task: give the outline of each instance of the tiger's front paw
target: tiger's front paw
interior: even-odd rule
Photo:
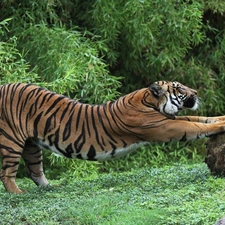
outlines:
[[[208,117],[206,121],[206,123],[210,124],[219,123],[225,121],[225,116],[221,116],[217,117]]]
[[[210,123],[216,123],[220,122],[225,121],[225,116],[220,116],[216,117],[208,117],[209,124]]]

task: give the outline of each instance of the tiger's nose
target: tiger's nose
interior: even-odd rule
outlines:
[[[190,89],[193,94],[196,95],[198,94],[196,90],[192,89]]]

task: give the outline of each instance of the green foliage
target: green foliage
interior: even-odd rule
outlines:
[[[135,1],[131,0],[123,1],[115,0],[117,1],[94,1],[95,4],[86,2],[81,3],[77,17],[80,26],[86,27],[93,32],[101,37],[105,44],[100,50],[107,60],[114,74],[124,76],[124,86],[123,91],[128,92],[138,87],[145,86],[156,80],[177,80],[187,85],[199,90],[200,96],[204,97],[204,104],[198,113],[206,115],[224,114],[225,103],[225,98],[223,93],[225,80],[224,72],[225,70],[224,64],[225,60],[223,52],[225,51],[224,40],[224,26],[223,26],[225,7],[224,1],[178,1],[170,0],[165,2],[160,0],[150,1]]]
[[[110,75],[107,70],[105,64],[98,56],[95,44],[89,40],[81,36],[79,32],[72,30],[66,30],[63,28],[49,28],[44,25],[39,25],[30,27],[23,32],[20,38],[23,42],[23,49],[27,53],[26,57],[29,61],[31,65],[41,77],[42,81],[46,82],[44,86],[48,87],[50,89],[60,93],[65,93],[70,96],[71,91],[75,98],[81,98],[83,101],[91,103],[101,103],[111,99],[115,99],[118,94],[117,89],[120,85],[119,79]]]
[[[14,35],[6,42],[0,42],[0,82],[3,83],[17,82],[22,80],[25,82],[34,82],[39,79],[38,75],[33,72],[26,73],[29,68],[29,67],[28,63],[23,59],[23,55],[18,51],[17,46],[17,39]],[[7,24],[9,20],[5,20],[0,22],[0,36],[4,34],[3,30],[6,29]]]
[[[10,33],[16,35],[11,38],[18,40],[13,46],[14,54],[21,52],[24,54],[20,56],[21,60],[29,62],[29,66],[33,72],[29,75],[28,65],[24,68],[23,75],[11,74],[12,79],[9,79],[6,73],[3,73],[3,78],[2,83],[10,81],[32,82],[46,87],[56,92],[65,94],[89,103],[101,103],[110,99],[114,99],[119,95],[117,90],[120,85],[119,78],[110,75],[104,62],[98,55],[97,45],[94,43],[95,36],[92,35],[90,39],[85,36],[75,29],[65,29],[60,20],[56,12],[55,8],[59,2],[49,1],[43,1],[39,3],[32,1],[24,1],[20,4],[5,1],[5,6],[11,5],[2,15],[12,17],[8,25],[10,32],[5,32],[2,39],[8,39]],[[10,49],[8,49],[8,54],[12,54]],[[49,24],[55,25],[49,28]],[[99,45],[102,43],[99,40]],[[19,51],[15,48],[18,47]]]
[[[224,26],[222,25],[224,20],[225,5],[223,1],[216,2],[214,1],[177,1],[171,0],[166,2],[162,1],[127,1],[123,2],[118,0],[116,1],[95,1],[92,7],[86,3],[85,7],[91,9],[85,14],[81,7],[80,14],[82,14],[80,23],[99,36],[104,40],[105,45],[100,49],[115,74],[124,76],[125,91],[128,92],[138,87],[145,86],[154,81],[163,79],[170,80],[177,80],[183,83],[199,90],[200,96],[204,97],[203,106],[199,111],[199,114],[209,115],[224,114],[225,103],[225,98],[223,93],[225,80],[224,54],[225,48],[224,43]]]
[[[201,1],[178,1],[170,0],[166,2],[158,0],[150,1],[120,0],[110,1],[95,0],[91,1],[81,1],[45,0],[38,3],[34,0],[16,2],[18,1],[4,0],[0,12],[0,19],[12,18],[9,24],[10,33],[7,33],[7,40],[14,35],[18,38],[18,47],[22,53],[24,47],[27,54],[25,58],[31,66],[36,68],[35,72],[47,79],[42,82],[52,81],[57,76],[55,83],[48,86],[56,90],[62,92],[68,85],[81,78],[81,74],[85,77],[84,66],[87,70],[87,59],[83,64],[79,57],[90,48],[89,54],[94,57],[97,65],[101,68],[100,73],[106,74],[107,67],[102,64],[102,56],[107,64],[112,75],[124,77],[122,92],[126,93],[138,88],[148,85],[154,81],[163,79],[170,80],[177,80],[199,90],[200,95],[204,97],[204,105],[198,113],[208,115],[223,114],[225,98],[223,94],[225,79],[224,53],[225,49],[224,40],[224,26],[223,26],[225,7],[224,1]],[[71,59],[79,59],[80,66],[77,71],[78,77],[71,76],[68,80],[62,80],[61,74],[76,74],[70,66]],[[86,100],[92,97],[91,92],[99,94],[93,87],[85,86],[80,93],[76,93],[78,98],[82,97]],[[109,96],[113,98],[113,92],[120,85],[115,81],[115,86]],[[57,52],[62,50],[64,40],[67,47],[62,51],[62,56]],[[101,76],[93,83],[91,78],[89,83],[98,84]],[[109,77],[109,84],[114,83],[114,78]],[[97,97],[90,102],[97,100],[98,103],[102,98]],[[79,88],[83,88],[83,82],[79,85],[74,86]],[[111,85],[106,85],[106,89],[111,90]],[[73,38],[75,42],[68,48]],[[60,66],[58,62],[66,64]],[[58,83],[62,83],[62,89]],[[79,45],[77,50],[75,44]],[[63,58],[58,59],[59,55]]]
[[[56,154],[51,154],[51,155],[44,153],[47,157],[46,161],[47,163],[47,159],[51,165],[52,166],[49,168],[48,166],[45,172],[49,178],[60,177],[65,177],[65,172],[66,174],[69,170],[70,171],[66,176],[68,179],[69,177],[73,179],[80,178],[95,177],[99,172],[99,163],[97,162],[91,162],[83,160],[73,160],[60,156]],[[56,169],[52,171],[52,169],[51,168],[52,167]]]
[[[196,1],[191,4],[187,1],[177,1],[176,3],[172,0],[166,2],[158,1],[138,1],[132,0],[124,2],[118,0],[116,1],[95,1],[92,11],[85,18],[90,28],[97,34],[106,40],[107,46],[109,49],[116,49],[120,48],[121,54],[117,54],[124,63],[125,69],[135,75],[144,76],[148,74],[139,74],[144,68],[142,67],[147,66],[148,70],[154,71],[153,76],[156,76],[165,67],[175,68],[175,62],[181,60],[187,52],[191,44],[195,45],[201,43],[203,37],[200,31],[201,26],[202,10],[203,5]],[[116,57],[110,57],[115,55],[110,53],[108,57],[111,64],[115,63]]]
[[[225,180],[220,178],[216,179],[211,176],[205,164],[197,164],[183,165],[177,164],[172,166],[167,166],[160,168],[144,168],[130,172],[123,173],[113,172],[83,179],[75,179],[69,176],[69,172],[60,180],[51,180],[52,187],[42,188],[38,188],[28,179],[18,179],[19,186],[25,188],[29,192],[19,195],[14,195],[4,192],[2,184],[0,187],[0,211],[2,224],[52,224],[56,225],[63,224],[124,225],[128,224],[135,225],[167,225],[182,224],[193,225],[200,224],[209,225],[213,224],[224,215],[225,206],[224,203],[224,193]]]
[[[157,80],[176,80],[188,86],[198,89],[202,104],[198,114],[211,116],[225,113],[225,97],[224,93],[225,85],[225,35],[224,22],[225,4],[223,0],[196,1],[172,0],[163,1],[159,0],[147,1],[125,0],[127,1],[87,0],[45,0],[41,1],[31,0],[1,0],[0,17],[0,79],[0,83],[17,82],[30,82],[39,84],[55,91],[89,103],[101,103],[107,100],[117,98],[119,89],[123,94],[147,85]],[[123,159],[104,163],[100,165],[93,165],[94,175],[97,170],[109,171],[116,168],[120,170],[127,170],[132,167],[138,168],[144,165],[156,167],[175,160],[187,163],[189,159],[200,160],[198,155],[199,151],[204,152],[204,143],[193,142],[189,144],[176,144],[162,145],[152,144]],[[57,164],[62,167],[75,169],[79,168],[82,173],[74,172],[76,176],[85,176],[88,170],[87,164],[83,162],[60,159],[50,156],[52,163]],[[123,85],[119,84],[121,79]],[[47,171],[52,170],[47,167]],[[193,114],[189,112],[185,114]]]
[[[60,19],[56,12],[56,7],[60,7],[60,1],[56,0],[43,0],[38,2],[34,0],[28,0],[30,1],[22,0],[18,1],[12,0],[3,0],[3,2],[1,2],[1,14],[0,18],[1,20],[5,18],[12,18],[12,20],[10,24],[11,31],[15,32],[18,36],[19,35],[21,31],[27,27],[32,26],[36,24],[41,24],[45,23],[54,24],[60,24]]]

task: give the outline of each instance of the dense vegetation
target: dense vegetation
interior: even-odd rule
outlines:
[[[84,102],[99,103],[119,97],[119,93],[124,94],[149,84],[157,80],[177,80],[186,85],[197,89],[202,99],[202,106],[197,113],[201,115],[214,115],[225,114],[225,98],[224,94],[225,84],[225,30],[224,22],[225,2],[221,0],[216,1],[212,0],[205,1],[201,0],[192,1],[186,0],[170,0],[164,1],[158,0],[146,1],[128,0],[124,1],[118,0],[111,1],[103,0],[44,0],[40,1],[32,0],[1,0],[0,5],[0,82],[3,83],[19,81],[36,83]],[[204,151],[204,141],[196,141],[190,144],[182,143],[175,143],[159,145],[153,144],[124,159],[99,165],[76,161],[70,161],[54,156],[47,156],[55,166],[63,166],[65,171],[69,166],[76,176],[80,176],[88,170],[95,170],[108,171],[142,167],[144,165],[157,167],[175,161],[186,162],[190,159],[198,161],[204,157],[198,153]],[[52,168],[46,167],[46,171],[51,175],[55,172]]]
[[[96,103],[116,98],[118,89],[123,94],[148,85],[154,81],[163,79],[170,80],[177,80],[199,90],[200,95],[204,98],[204,104],[199,113],[208,115],[223,114],[225,98],[223,94],[225,76],[224,53],[225,49],[224,28],[224,21],[225,2],[221,0],[216,1],[212,0],[207,1],[199,0],[194,1],[184,0],[169,0],[165,2],[160,0],[146,1],[127,0],[123,1],[117,0],[113,1],[99,0],[86,1],[72,0],[45,0],[38,2],[34,0],[2,0],[0,11],[1,31],[0,72],[1,83],[11,81],[23,81],[41,83],[53,90],[68,94],[91,103]]]

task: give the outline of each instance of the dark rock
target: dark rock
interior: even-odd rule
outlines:
[[[222,218],[218,221],[214,224],[216,225],[225,225],[225,217]]]
[[[223,133],[224,134],[219,134],[211,137],[207,142],[206,145],[207,151],[207,155],[205,159],[205,162],[210,170],[212,175],[221,176],[225,176],[225,134]]]

